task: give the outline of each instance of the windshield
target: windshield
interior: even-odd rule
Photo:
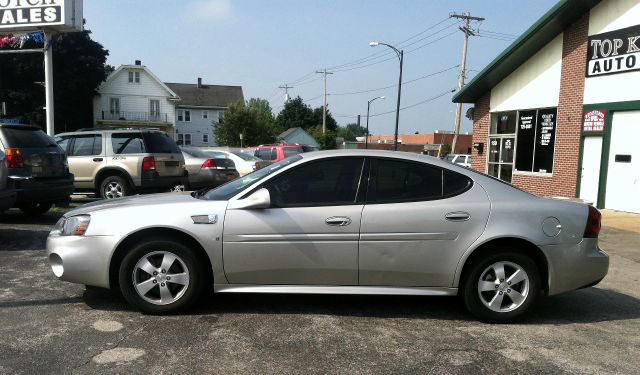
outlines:
[[[207,200],[228,200],[255,182],[285,167],[302,159],[301,155],[295,155],[286,159],[250,173],[242,177],[225,184],[217,188],[208,191],[203,197]]]
[[[260,159],[248,153],[240,152],[231,152],[235,155],[241,158],[246,161],[259,161]]]

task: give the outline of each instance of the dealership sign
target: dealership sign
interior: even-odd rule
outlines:
[[[596,109],[592,110],[584,110],[583,127],[583,132],[600,132],[604,131],[605,127],[606,114],[605,110],[601,109]]]
[[[82,0],[0,0],[0,33],[5,32],[30,31],[42,29],[50,29],[60,31],[77,31],[82,30],[83,26]]]
[[[586,76],[591,77],[609,74],[621,73],[631,71],[640,70],[640,25],[630,27],[588,37],[587,68]]]

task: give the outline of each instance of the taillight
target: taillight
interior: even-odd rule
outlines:
[[[599,234],[601,227],[601,214],[598,209],[592,206],[588,206],[589,213],[583,238],[597,238]]]
[[[142,170],[145,171],[154,170],[156,169],[155,158],[152,156],[146,156],[148,157],[144,157],[142,163]]]
[[[217,167],[215,160],[211,159],[207,159],[202,165],[201,167],[202,169],[215,168]]]
[[[24,161],[21,150],[20,148],[5,148],[5,152],[7,163],[8,168],[24,168]]]

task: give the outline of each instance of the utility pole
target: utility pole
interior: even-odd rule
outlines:
[[[326,132],[326,123],[327,103],[327,74],[333,74],[332,72],[328,72],[326,68],[325,69],[320,71],[316,71],[316,73],[325,75],[324,76],[324,95],[323,116],[323,134],[327,133]]]
[[[477,34],[470,28],[470,21],[482,21],[486,18],[473,16],[468,12],[460,14],[454,13],[450,13],[449,17],[452,18],[463,19],[465,23],[465,27],[460,27],[459,29],[464,32],[464,40],[462,60],[460,67],[460,74],[459,78],[458,89],[461,90],[465,83],[466,65],[468,41],[469,35],[474,36]],[[458,136],[460,130],[462,106],[462,103],[457,103],[455,119],[454,134],[451,152],[455,153]]]
[[[288,86],[288,84],[283,84],[285,85],[277,86],[281,89],[284,89],[285,91],[285,98],[284,103],[286,104],[290,99],[288,92],[288,88],[289,89],[293,88],[293,86]]]

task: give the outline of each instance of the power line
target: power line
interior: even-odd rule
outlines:
[[[334,96],[353,95],[379,91],[386,89],[392,88],[398,86],[398,84],[394,84],[388,86],[360,91],[353,92],[329,93],[330,96]],[[403,85],[414,82],[434,76],[454,69],[460,66],[456,65],[451,67],[432,73],[403,82]]]
[[[400,111],[408,109],[430,102],[446,95],[452,93],[456,91],[455,89],[450,89],[435,96],[413,104],[400,108]],[[386,111],[370,115],[370,117],[374,117],[379,116],[395,113],[395,110]],[[358,115],[338,114],[332,114],[333,117],[355,117]]]

